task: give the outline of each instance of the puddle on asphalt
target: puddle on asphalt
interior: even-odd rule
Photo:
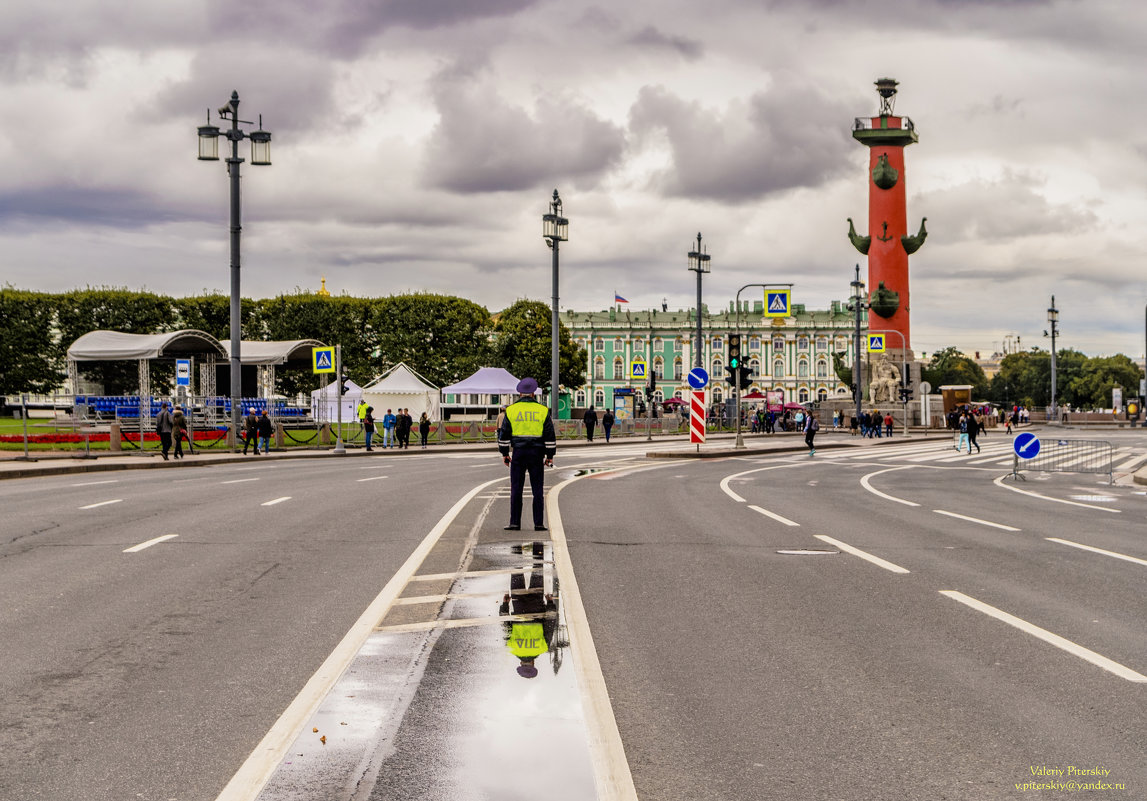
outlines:
[[[475,548],[468,570],[501,571],[456,578],[434,630],[414,632],[376,631],[314,715],[259,798],[265,801],[304,799],[371,801],[399,798],[449,799],[459,801],[535,799],[540,794],[550,801],[580,801],[597,797],[588,742],[551,546],[540,542],[483,544]]]

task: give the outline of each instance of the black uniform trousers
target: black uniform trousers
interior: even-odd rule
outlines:
[[[528,472],[533,497],[532,508],[535,527],[544,525],[544,485],[545,453],[541,448],[513,449],[511,458],[510,473],[511,498],[510,503],[510,525],[521,525],[525,478]]]

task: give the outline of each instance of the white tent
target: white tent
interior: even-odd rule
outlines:
[[[380,421],[387,409],[406,408],[410,409],[410,415],[416,423],[424,411],[431,420],[439,420],[439,390],[427,382],[403,363],[398,363],[373,383],[362,390],[362,396],[367,404],[374,407],[374,417]]]
[[[326,395],[325,404],[321,401],[323,389],[317,389],[311,392],[311,409],[313,418],[319,422],[336,422],[338,418],[338,410],[339,398],[336,382],[331,382],[325,386]],[[348,378],[345,382],[346,392],[341,398],[342,408],[342,422],[347,423],[357,420],[356,413],[356,408],[363,397],[363,389]]]

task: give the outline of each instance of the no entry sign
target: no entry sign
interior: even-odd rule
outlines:
[[[707,392],[703,390],[696,390],[691,393],[690,418],[690,444],[704,444],[706,431],[706,398]]]

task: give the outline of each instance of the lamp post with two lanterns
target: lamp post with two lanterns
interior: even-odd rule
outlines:
[[[238,118],[239,97],[237,91],[233,91],[229,102],[217,110],[221,119],[230,121],[231,127],[223,130],[211,124],[209,110],[207,125],[198,127],[199,147],[198,159],[204,161],[219,161],[218,140],[221,135],[231,143],[231,154],[226,160],[230,182],[230,338],[231,429],[233,436],[233,450],[237,450],[241,408],[241,363],[240,260],[241,207],[240,198],[240,164],[245,160],[238,155],[239,142],[246,138],[251,140],[251,164],[258,166],[271,165],[270,152],[271,133],[262,129],[261,114],[258,130],[247,133],[239,128],[239,123],[255,124]]]

